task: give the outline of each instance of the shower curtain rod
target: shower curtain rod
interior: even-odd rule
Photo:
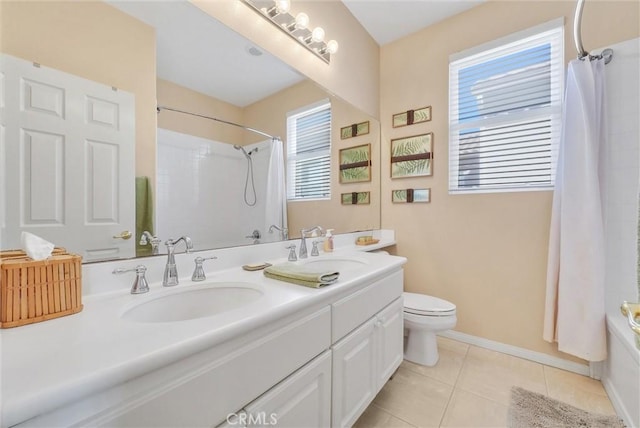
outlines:
[[[228,121],[217,118],[190,112],[168,107],[164,106],[157,106],[157,110],[158,114],[161,110],[166,110],[180,113],[194,116],[207,119],[226,124],[238,127],[248,131],[253,132],[266,137],[273,139],[280,139],[279,137],[275,137],[271,135],[256,129],[248,127]]]
[[[589,52],[585,51],[582,43],[581,32],[581,28],[582,14],[585,0],[578,0],[577,3],[574,18],[574,40],[576,48],[578,52],[578,59],[582,60],[586,58],[590,60],[604,58],[606,65],[612,60],[613,54],[613,50],[609,48],[605,49],[598,55],[590,55]]]

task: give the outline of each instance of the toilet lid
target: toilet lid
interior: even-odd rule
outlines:
[[[450,302],[439,298],[422,294],[403,292],[404,302],[404,311],[407,312],[420,315],[437,315],[441,316],[454,314],[456,310],[456,306]]]

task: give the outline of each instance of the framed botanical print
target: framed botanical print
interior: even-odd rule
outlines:
[[[370,130],[370,122],[368,121],[355,124],[346,127],[342,127],[340,133],[341,139],[346,139],[363,135],[369,134]]]
[[[400,178],[420,176],[431,176],[433,173],[433,132],[425,134],[395,139],[391,140],[391,178]]]
[[[364,145],[356,146],[339,150],[339,155],[340,183],[344,184],[368,181],[371,181],[371,144],[366,144]]]
[[[410,189],[392,190],[392,203],[426,203],[430,202],[430,187],[425,189]]]
[[[341,205],[363,205],[370,204],[370,191],[362,192],[341,193]]]
[[[431,106],[425,107],[396,114],[392,115],[392,126],[395,128],[430,121],[431,119]]]

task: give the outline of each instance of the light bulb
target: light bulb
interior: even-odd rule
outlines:
[[[290,1],[288,0],[276,0],[275,5],[276,9],[279,14],[283,14],[287,13],[290,9]]]
[[[334,54],[338,51],[339,45],[337,41],[333,40],[329,40],[327,43],[326,51],[330,54]]]
[[[325,31],[321,27],[317,27],[312,31],[312,35],[311,38],[313,42],[317,42],[318,43],[323,41],[325,36]]]
[[[309,24],[309,18],[307,14],[303,12],[301,12],[296,15],[295,20],[295,28],[298,29],[306,29]]]

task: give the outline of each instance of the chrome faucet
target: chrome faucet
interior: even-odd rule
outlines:
[[[136,273],[136,277],[133,283],[131,290],[131,294],[140,294],[145,293],[149,291],[149,287],[145,275],[147,268],[143,265],[139,265],[134,268],[129,269],[119,268],[113,270],[112,273],[115,274],[121,274],[132,271]]]
[[[269,227],[268,232],[272,234],[274,230],[278,230],[280,232],[281,236],[281,240],[288,240],[288,228],[284,227],[280,227],[274,224],[273,224]]]
[[[174,241],[171,239],[167,240],[165,244],[167,248],[168,257],[167,262],[164,273],[163,280],[163,286],[176,286],[179,282],[177,270],[174,253],[175,249],[175,245],[182,241],[186,244],[186,252],[189,253],[193,247],[191,239],[186,236],[184,236]]]
[[[152,235],[150,232],[145,230],[142,234],[138,245],[151,245],[152,251],[152,255],[159,255],[159,244],[161,243],[161,239],[157,238],[157,237]]]
[[[307,258],[307,253],[306,238],[307,234],[309,234],[316,231],[321,233],[322,234],[324,233],[324,229],[320,226],[314,226],[314,227],[307,229],[302,229],[301,232],[301,241],[299,253],[299,257],[300,259]]]

